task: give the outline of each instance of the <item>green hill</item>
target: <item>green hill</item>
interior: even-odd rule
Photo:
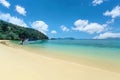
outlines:
[[[22,27],[14,24],[10,23],[0,20],[0,39],[13,40],[30,39],[28,40],[39,40],[48,39],[48,37],[44,34],[40,32],[37,30],[36,30],[29,28]]]

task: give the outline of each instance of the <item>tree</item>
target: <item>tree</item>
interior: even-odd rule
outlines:
[[[48,39],[48,35],[47,37],[46,35],[42,33],[37,30],[31,29],[32,28],[27,28],[12,24],[4,21],[0,20],[0,39],[4,39],[15,40],[19,40],[24,39],[22,40],[26,39],[35,40],[39,40]]]

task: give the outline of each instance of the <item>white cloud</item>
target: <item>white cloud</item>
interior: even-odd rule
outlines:
[[[100,34],[100,35],[93,38],[94,39],[101,39],[114,38],[120,38],[120,33],[118,33],[106,32],[107,33]]]
[[[108,10],[104,13],[102,14],[105,16],[111,16],[113,18],[120,17],[120,6],[118,6],[114,7],[111,11]]]
[[[0,0],[0,4],[1,4],[6,7],[9,8],[10,7],[10,3],[8,1],[4,0]]]
[[[11,23],[25,27],[28,27],[26,23],[21,19],[17,17],[13,16],[12,16],[8,13],[0,13],[0,19]]]
[[[51,32],[52,34],[56,34],[58,32],[56,30],[52,30]]]
[[[66,32],[70,31],[66,26],[62,25],[61,27],[62,31]]]
[[[82,20],[80,19],[74,22],[75,28],[72,29],[81,31],[85,28],[84,27],[88,25],[88,20]]]
[[[31,24],[32,28],[33,28],[45,34],[46,34],[46,33],[48,30],[48,25],[43,21],[36,21]]]
[[[107,21],[106,24],[108,25],[112,23],[114,23],[114,19],[112,17],[112,19]]]
[[[92,2],[93,6],[99,5],[103,3],[105,1],[103,0],[93,0]]]
[[[26,11],[24,7],[18,5],[14,6],[16,7],[16,11],[20,14],[25,16],[26,15]]]
[[[104,26],[97,23],[91,23],[87,25],[84,29],[84,31],[88,32],[88,33],[92,34],[96,32],[96,33],[100,33],[100,32],[104,31]]]
[[[103,25],[96,23],[89,23],[89,21],[87,20],[82,20],[80,19],[76,21],[75,20],[74,25],[76,26],[71,29],[85,32],[92,34],[95,33],[99,33],[104,31],[106,26],[104,23]]]

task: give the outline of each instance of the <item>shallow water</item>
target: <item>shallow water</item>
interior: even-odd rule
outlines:
[[[92,65],[94,64],[98,66],[96,67],[106,68],[104,69],[110,68],[108,69],[115,71],[119,71],[120,73],[120,40],[49,40],[43,41],[39,40],[37,41],[33,41],[25,42],[24,46],[28,46],[27,47],[33,48],[39,51],[46,52],[47,54],[54,55],[51,53],[57,54],[55,55],[69,56],[78,60],[79,58],[81,62],[84,63]],[[84,61],[81,61],[82,60]]]
[[[80,56],[85,56],[95,58],[112,60],[118,62],[120,61],[120,40],[49,40],[45,41],[40,41],[28,42],[27,41],[25,45],[31,47],[37,48],[39,51],[39,49],[42,50],[40,49],[47,51],[48,51],[48,52],[53,50],[58,52],[62,54],[62,53],[65,54],[69,55],[70,54]]]

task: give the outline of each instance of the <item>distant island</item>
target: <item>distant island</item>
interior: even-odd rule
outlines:
[[[2,20],[0,20],[0,39],[3,40],[23,40],[27,39],[32,40],[43,40],[48,39],[48,36],[42,33],[37,30],[35,30],[31,28],[27,28],[20,26],[10,23],[6,22]]]
[[[75,38],[71,37],[67,37],[63,38],[52,38],[49,40],[75,40]]]

